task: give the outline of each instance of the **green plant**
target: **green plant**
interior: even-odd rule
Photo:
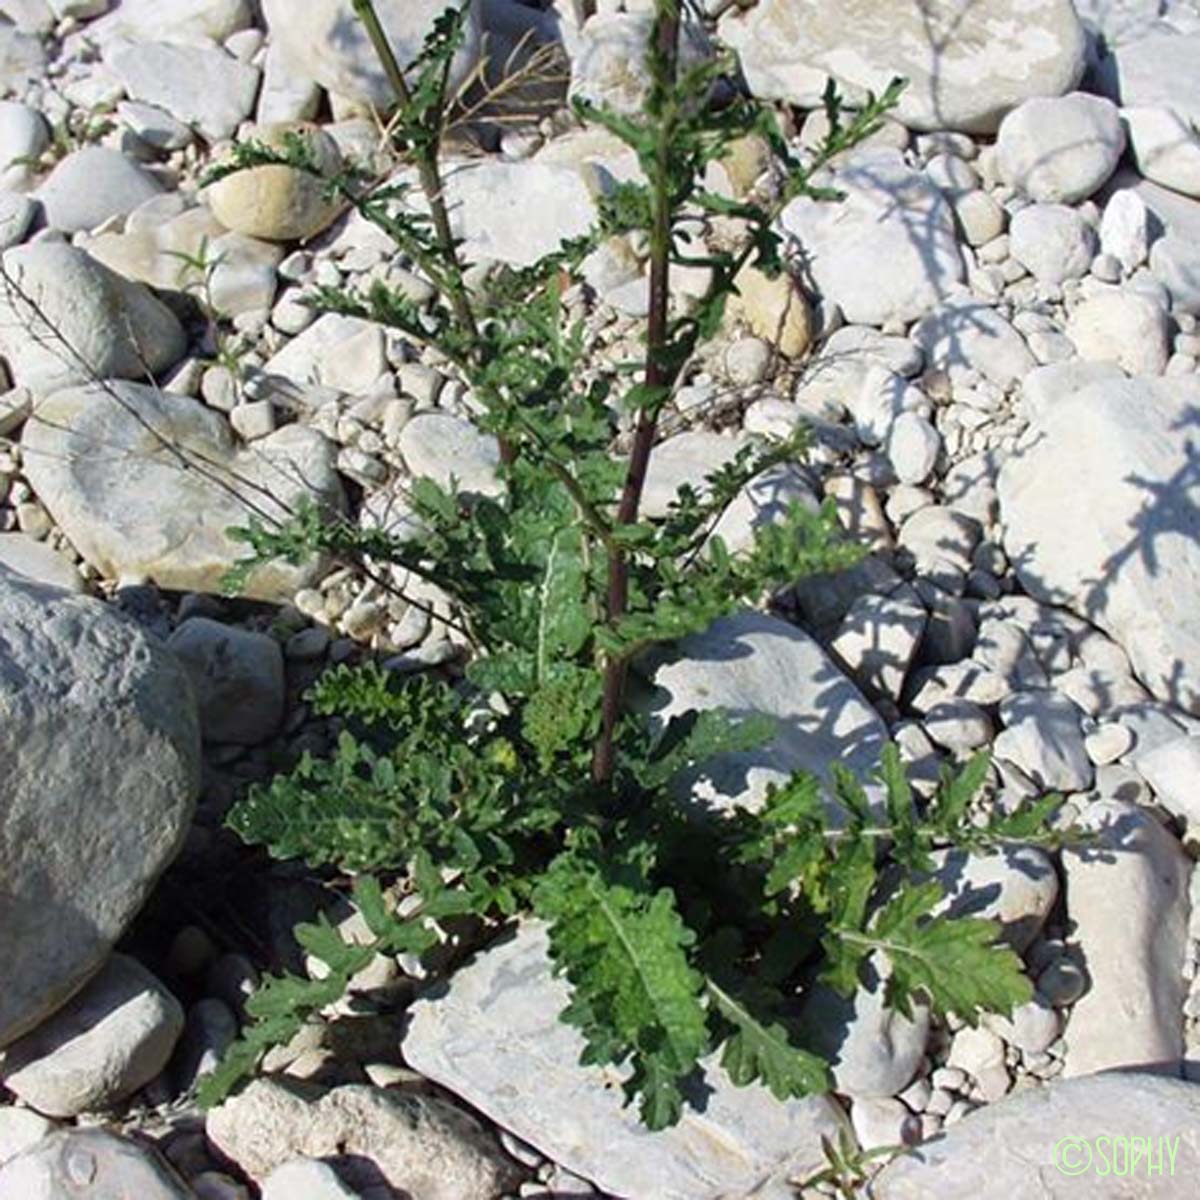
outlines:
[[[66,115],[51,125],[49,144],[41,154],[14,157],[5,166],[25,165],[36,171],[48,170],[75,151],[97,144],[118,127],[112,118],[116,107],[111,101],[102,101],[86,108],[72,107]]]
[[[248,348],[239,335],[230,333],[223,324],[220,310],[215,298],[213,288],[215,276],[227,257],[224,252],[211,256],[209,239],[205,235],[194,252],[166,250],[165,254],[180,261],[177,283],[181,291],[192,296],[205,323],[208,343],[211,347],[214,361],[225,368],[240,385],[243,379],[242,359]]]
[[[916,999],[973,1023],[983,1011],[1008,1011],[1032,996],[1019,961],[989,921],[941,916],[931,853],[950,844],[985,852],[1010,842],[1056,844],[1055,797],[987,818],[975,804],[988,764],[983,756],[946,778],[930,803],[915,802],[895,747],[885,749],[878,775],[882,804],[836,764],[826,784],[802,772],[769,792],[760,811],[697,819],[678,802],[678,777],[719,753],[755,748],[772,735],[769,720],[692,712],[656,733],[630,703],[629,674],[645,650],[677,640],[807,574],[853,564],[862,552],[841,538],[833,510],[796,506],[735,553],[713,531],[733,500],[762,470],[803,454],[804,436],[747,450],[698,488],[684,487],[662,522],[638,515],[659,422],[696,352],[715,335],[741,269],[784,270],[775,217],[795,195],[837,196],[813,186],[813,172],[870,133],[898,96],[897,84],[847,121],[832,89],[825,98],[832,132],[810,163],[795,160],[769,111],[739,95],[718,109],[706,101],[727,63],[678,67],[679,0],[658,0],[645,109],[639,117],[579,103],[579,117],[604,126],[636,152],[646,182],[619,186],[603,203],[597,230],[529,268],[498,267],[473,291],[443,198],[440,153],[450,63],[462,32],[461,12],[447,12],[406,74],[394,59],[369,0],[354,0],[399,96],[394,134],[414,164],[425,206],[400,184],[344,193],[437,286],[438,300],[425,310],[379,283],[364,295],[324,290],[321,307],[379,321],[435,347],[472,390],[481,427],[500,441],[502,493],[481,498],[418,478],[407,499],[425,533],[407,542],[310,508],[281,529],[258,524],[237,532],[252,552],[232,578],[278,555],[299,561],[318,551],[374,569],[392,563],[444,589],[471,658],[458,685],[365,667],[328,673],[311,693],[312,708],[343,723],[333,755],[302,760],[233,808],[230,827],[275,855],[348,871],[373,940],[348,946],[325,921],[298,928],[300,943],[328,968],[323,979],[272,978],[247,1004],[253,1024],[201,1091],[202,1104],[218,1102],[276,1044],[336,998],[376,952],[425,954],[437,941],[436,922],[470,914],[487,937],[520,913],[548,921],[552,960],[573,988],[564,1018],[582,1031],[586,1062],[627,1066],[626,1096],[655,1130],[680,1119],[685,1082],[713,1050],[735,1085],[760,1080],[781,1100],[830,1088],[829,1065],[800,1042],[792,1021],[798,997],[817,978],[850,995],[868,957],[888,960],[887,1002],[906,1012]],[[602,237],[644,234],[651,254],[645,360],[606,372],[590,362],[583,327],[564,318],[563,285]],[[705,168],[748,135],[764,139],[781,168],[773,197],[730,202],[703,187]],[[686,263],[711,270],[709,293],[686,312],[671,308],[671,268]],[[695,236],[707,218],[739,221],[744,242],[731,252],[706,251]],[[617,414],[633,421],[633,443],[626,461],[612,452]]]
[[[890,1160],[906,1152],[907,1148],[901,1145],[879,1147],[863,1152],[847,1131],[842,1130],[836,1145],[826,1136],[821,1139],[827,1166],[796,1182],[800,1197],[823,1194],[817,1189],[823,1185],[826,1196],[832,1189],[843,1200],[855,1200],[862,1195],[873,1169],[873,1164],[883,1165],[882,1160]]]

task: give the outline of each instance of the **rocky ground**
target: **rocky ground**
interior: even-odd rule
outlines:
[[[978,1030],[883,1012],[879,994],[811,996],[804,1020],[835,1062],[838,1095],[785,1104],[715,1082],[708,1108],[662,1136],[641,1132],[602,1073],[583,1068],[535,925],[487,951],[444,988],[425,992],[413,963],[380,958],[333,1020],[269,1056],[267,1077],[206,1118],[190,1103],[194,1085],[234,1037],[260,971],[299,963],[289,929],[337,899],[306,872],[266,864],[220,827],[234,797],[331,733],[301,697],[327,664],[377,657],[397,671],[451,670],[462,654],[452,629],[348,572],[285,565],[255,574],[245,600],[220,599],[216,582],[241,551],[225,530],[310,496],[376,525],[403,522],[405,481],[420,475],[494,488],[497,451],[467,423],[472,398],[417,346],[367,323],[306,308],[312,287],[388,281],[420,301],[432,294],[378,233],[289,167],[257,167],[201,189],[198,178],[237,134],[315,122],[324,162],[391,170],[371,106],[387,99],[368,47],[335,0],[0,0],[0,352],[6,365],[0,417],[0,1197],[494,1200],[501,1195],[696,1200],[795,1196],[793,1181],[824,1165],[820,1139],[850,1127],[862,1148],[920,1143],[870,1184],[876,1198],[1192,1195],[1199,1154],[1200,940],[1191,901],[1200,792],[1200,6],[1193,0],[1030,0],[1011,5],[891,0],[708,0],[693,52],[716,36],[738,52],[748,88],[777,103],[797,149],[820,142],[827,73],[851,92],[910,77],[895,120],[834,168],[842,205],[797,200],[783,213],[796,279],[747,277],[723,337],[687,379],[646,492],[651,515],[753,438],[811,425],[815,453],[750,487],[721,530],[733,545],[791,500],[828,496],[873,554],[848,576],[802,583],[777,615],[746,613],[721,622],[653,676],[661,714],[720,704],[780,717],[781,734],[752,761],[723,762],[695,787],[706,804],[746,802],[793,768],[870,767],[890,735],[927,787],[941,764],[990,747],[995,804],[1055,789],[1100,845],[1051,857],[1026,847],[986,860],[946,854],[940,868],[956,911],[993,914],[1026,961],[1037,999]],[[481,112],[448,191],[470,257],[525,264],[591,224],[597,193],[635,170],[622,146],[550,109],[560,83],[540,68],[515,91],[524,124]],[[465,77],[483,49],[561,45],[574,93],[637,106],[647,1],[602,0],[586,25],[571,0],[483,0],[458,68]],[[597,251],[568,299],[602,361],[632,352],[645,299],[643,247],[617,240]],[[1144,1182],[1061,1175],[1051,1157],[1059,1137],[1179,1137],[1176,1171]],[[380,0],[398,48],[413,53],[441,0]],[[762,148],[747,142],[711,182],[734,197],[762,182]]]

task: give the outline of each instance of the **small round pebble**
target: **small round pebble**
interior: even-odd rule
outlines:
[[[1048,966],[1039,976],[1037,982],[1038,989],[1054,1007],[1064,1007],[1074,1003],[1083,995],[1087,987],[1086,976],[1080,967],[1069,958],[1060,958]]]

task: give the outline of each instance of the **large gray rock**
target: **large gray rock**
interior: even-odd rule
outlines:
[[[1070,0],[1020,0],[1016,7],[982,4],[969,0],[847,0],[832,6],[816,0],[765,0],[745,15],[730,15],[720,23],[720,36],[737,50],[751,89],[759,97],[786,100],[807,107],[818,107],[826,79],[832,75],[853,103],[869,89],[879,94],[896,75],[909,80],[896,114],[907,127],[922,130],[953,129],[976,133],[994,132],[1007,111],[1032,96],[1058,96],[1073,89],[1084,71],[1086,38]]]
[[[1073,940],[1079,945],[1090,981],[1089,989],[1075,1005],[1066,1029],[1065,1074],[1079,1076],[1122,1067],[1179,1075],[1184,1051],[1183,1007],[1189,985],[1182,975],[1188,944],[1190,862],[1175,838],[1144,810],[1115,800],[1101,800],[1086,809],[1081,824],[1099,833],[1098,846],[1063,851],[1068,916]]]
[[[238,449],[223,417],[194,400],[129,382],[62,390],[45,400],[25,427],[22,442],[25,471],[32,488],[83,557],[108,578],[143,576],[169,589],[216,592],[226,570],[247,553],[227,532],[232,527],[246,527],[255,516],[267,523],[281,522],[303,499],[338,513],[345,501],[334,469],[334,446],[311,428],[293,424],[255,442],[251,449]],[[295,566],[280,560],[254,570],[244,594],[252,598],[282,601],[309,582],[320,565],[312,562]]]
[[[186,337],[175,315],[142,285],[127,280],[68,243],[43,242],[15,247],[4,253],[2,263],[7,280],[0,289],[0,351],[8,361],[16,383],[42,392],[95,378],[144,378],[173,366],[186,351]]]
[[[1075,1200],[1191,1200],[1200,1166],[1200,1085],[1152,1076],[1124,1073],[1061,1081],[1047,1087],[1025,1090],[972,1114],[943,1135],[896,1159],[881,1172],[867,1191],[872,1200],[929,1200],[933,1197],[970,1197],[974,1200]],[[1132,1172],[1122,1157],[1127,1148],[1113,1143],[1122,1137],[1147,1139],[1146,1157]],[[1149,1172],[1150,1161],[1159,1167],[1156,1173]]]
[[[640,1125],[635,1109],[622,1107],[619,1071],[579,1065],[584,1040],[578,1030],[557,1019],[570,994],[566,981],[552,974],[544,925],[532,922],[457,972],[445,994],[416,1002],[402,1048],[407,1062],[570,1170],[593,1181],[609,1194],[630,1200],[717,1200],[721,1197],[752,1195],[763,1200],[790,1200],[795,1194],[787,1179],[808,1174],[823,1161],[820,1137],[836,1139],[841,1126],[835,1105],[825,1096],[779,1103],[760,1084],[736,1089],[713,1063],[706,1064],[705,1082],[709,1089],[702,1112],[687,1108],[679,1125],[653,1134]]]
[[[292,0],[264,0],[262,7],[272,37],[282,45],[298,69],[335,94],[386,110],[397,102],[364,28],[355,16],[350,0],[307,0],[299,6]],[[385,32],[400,64],[407,65],[418,55],[434,21],[447,7],[445,0],[376,0],[375,7]],[[473,5],[466,24],[466,36],[455,62],[451,77],[452,85],[462,80],[481,55],[482,28],[477,8]]]
[[[184,1011],[174,996],[148,971],[135,960],[115,953],[98,975],[47,1020],[0,1053],[0,1075],[9,1091],[38,1112],[62,1118],[106,1110],[151,1081],[165,1066],[184,1026]]]
[[[780,223],[797,240],[815,285],[826,300],[837,304],[850,322],[877,325],[915,320],[951,291],[963,277],[964,267],[958,244],[953,210],[945,196],[925,175],[910,168],[897,150],[862,150],[821,181],[844,192],[846,199],[836,204],[800,197],[784,210]]]
[[[260,1079],[207,1115],[206,1133],[211,1145],[259,1182],[298,1156],[337,1162],[346,1181],[355,1189],[384,1184],[410,1200],[488,1200],[515,1187],[520,1174],[479,1120],[438,1096],[359,1085],[342,1086],[322,1095],[310,1087],[286,1085],[273,1079]]]
[[[1104,630],[1125,649],[1140,681],[1156,696],[1200,715],[1200,609],[1192,602],[1200,587],[1200,472],[1195,437],[1200,406],[1200,379],[1182,378],[1103,381],[1084,388],[1045,411],[1024,448],[1005,462],[998,479],[1005,549],[1027,591],[1040,600],[1069,607]]]
[[[0,1046],[15,1040],[62,1004],[96,972],[183,841],[199,786],[199,735],[197,717],[186,676],[174,659],[132,623],[114,615],[99,602],[40,585],[0,569],[0,757],[5,766],[0,782],[0,953],[6,983],[0,990]]]
[[[691,711],[726,710],[735,719],[762,713],[777,720],[776,736],[757,750],[720,755],[689,772],[680,781],[683,791],[704,807],[718,810],[760,804],[770,783],[781,783],[801,768],[827,780],[831,763],[841,763],[864,779],[875,767],[886,738],[886,727],[852,682],[836,668],[814,639],[786,621],[756,612],[742,612],[715,622],[707,631],[681,641],[668,661],[643,663],[656,690],[647,707],[657,728]]]
[[[160,1156],[142,1144],[96,1128],[53,1133],[0,1168],[0,1195],[25,1200],[99,1200],[195,1200],[195,1194]]]

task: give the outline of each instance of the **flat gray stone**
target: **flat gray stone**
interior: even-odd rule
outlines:
[[[227,535],[230,527],[246,527],[254,515],[266,522],[279,522],[305,498],[336,513],[345,502],[334,467],[334,446],[312,428],[290,425],[244,449],[237,448],[224,417],[192,399],[130,383],[117,383],[110,392],[98,385],[61,391],[48,398],[25,427],[22,440],[24,466],[30,485],[82,556],[108,578],[141,576],[171,590],[217,592],[225,572],[247,552]],[[283,601],[308,584],[320,567],[315,561],[295,566],[279,559],[254,570],[244,594],[249,598]]]
[[[887,1165],[866,1191],[871,1200],[930,1200],[934,1197],[971,1197],[975,1200],[1077,1200],[1189,1200],[1195,1193],[1195,1180],[1200,1167],[1200,1085],[1130,1072],[1059,1081],[1045,1087],[1025,1090],[971,1114],[948,1131]],[[1159,1172],[1150,1174],[1145,1157],[1135,1171],[1126,1170],[1125,1148],[1099,1139],[1147,1138]]]
[[[193,127],[211,142],[232,136],[241,122],[252,113],[260,81],[260,70],[241,62],[220,48],[159,42],[139,42],[115,47],[105,56],[107,64],[121,80],[132,99],[155,105],[185,124]]]
[[[872,694],[898,699],[925,629],[927,618],[924,608],[879,596],[863,596],[853,604],[830,647],[859,683]]]
[[[1098,847],[1063,851],[1070,937],[1079,944],[1090,983],[1087,992],[1075,1003],[1066,1031],[1065,1075],[1088,1075],[1112,1069],[1152,1070],[1176,1076],[1180,1073],[1184,1051],[1183,1005],[1189,987],[1182,973],[1188,943],[1190,861],[1175,838],[1144,810],[1119,801],[1101,800],[1086,809],[1080,824],[1101,834]]]
[[[160,194],[163,189],[157,179],[119,151],[100,146],[88,146],[73,152],[59,162],[35,195],[44,206],[48,226],[68,234],[92,229],[113,217],[126,215],[146,201]]]
[[[0,989],[0,1046],[13,1042],[67,1000],[98,970],[183,842],[199,787],[199,730],[187,680],[176,660],[139,628],[99,602],[38,584],[0,568],[0,760],[6,764],[0,783],[0,956],[5,964],[5,986]]]
[[[1059,893],[1058,876],[1051,861],[1041,850],[1031,847],[1007,847],[998,854],[972,856],[961,850],[939,851],[934,854],[935,877],[945,893],[937,911],[955,917],[978,917],[995,921],[1000,925],[1002,938],[1022,953],[1034,939],[1047,919]]]
[[[264,1181],[262,1187],[262,1200],[323,1200],[359,1200],[359,1194],[350,1190],[340,1179],[334,1170],[325,1163],[315,1159],[296,1158],[275,1169]]]
[[[1091,786],[1094,770],[1086,752],[1078,708],[1067,698],[1050,691],[1027,691],[1006,698],[999,704],[999,715],[1004,728],[995,740],[993,749],[996,757],[1013,763],[1043,789],[1072,792],[1084,791]]]
[[[655,668],[649,659],[643,666],[656,690],[647,705],[654,727],[663,729],[672,718],[693,711],[725,709],[734,719],[760,713],[778,719],[777,734],[758,750],[720,755],[680,778],[681,793],[703,807],[717,810],[761,804],[769,783],[782,783],[800,768],[827,780],[831,763],[842,763],[864,780],[876,767],[887,733],[883,723],[852,682],[839,671],[814,639],[793,625],[769,615],[746,611],[718,620],[706,632],[685,639]]]
[[[850,1000],[823,985],[815,984],[804,1004],[801,1016],[801,1031],[806,1047],[828,1058],[838,1091],[854,1097],[892,1097],[904,1090],[916,1073],[927,1044],[929,1029],[929,1013],[926,1005],[914,1004],[912,1020],[884,1003],[884,983],[876,968],[880,961],[878,954],[871,960],[869,986],[860,987]]]
[[[1138,679],[1158,698],[1200,715],[1200,611],[1192,600],[1200,590],[1200,473],[1197,469],[1196,414],[1200,409],[1200,379],[1186,378],[1117,380],[1088,385],[1045,410],[1026,446],[1005,461],[998,479],[1006,552],[1026,590],[1038,600],[1067,607],[1107,632],[1127,653]]]
[[[833,1102],[822,1096],[780,1103],[760,1084],[735,1089],[713,1063],[707,1064],[705,1081],[710,1089],[702,1111],[686,1109],[679,1125],[653,1134],[639,1124],[635,1109],[622,1107],[619,1071],[578,1065],[584,1039],[575,1028],[557,1020],[570,992],[565,981],[552,975],[544,925],[534,922],[492,947],[454,975],[445,993],[416,1001],[403,1043],[405,1061],[562,1165],[623,1200],[703,1200],[752,1195],[763,1200],[792,1200],[795,1194],[787,1179],[808,1174],[823,1162],[820,1137],[836,1139],[842,1125]]]

